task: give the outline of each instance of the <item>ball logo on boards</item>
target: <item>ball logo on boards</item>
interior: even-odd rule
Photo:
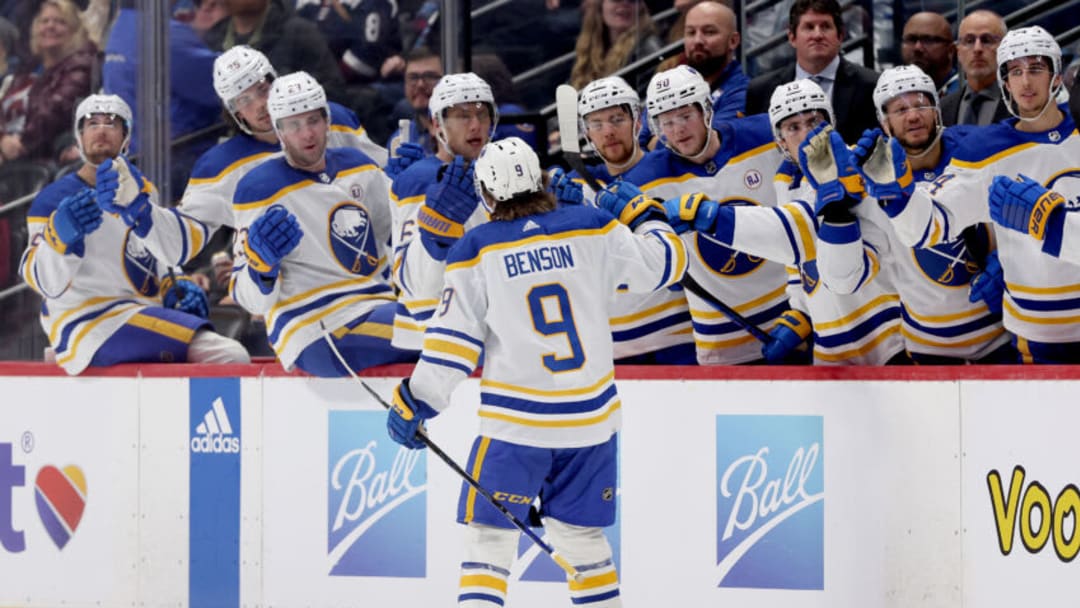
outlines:
[[[1027,480],[1027,472],[1023,466],[1016,465],[1007,484],[998,470],[992,470],[986,475],[996,533],[1001,553],[1006,556],[1010,555],[1015,545],[1017,530],[1022,545],[1030,554],[1039,554],[1049,543],[1061,562],[1071,562],[1080,551],[1080,491],[1075,484],[1069,483],[1054,495],[1039,480]]]
[[[823,417],[817,416],[719,415],[716,422],[717,468],[717,583],[719,587],[775,589],[824,590],[824,480]]]
[[[327,545],[329,575],[337,576],[426,577],[426,450],[410,450],[392,441],[386,432],[386,414],[382,412],[344,410],[330,412],[328,418],[328,500]]]
[[[39,469],[34,480],[34,499],[39,518],[45,530],[58,549],[63,549],[72,538],[82,520],[87,500],[87,479],[81,468],[75,465],[58,466],[47,464]],[[14,505],[16,500],[28,499],[25,488],[27,481],[26,466],[15,462],[13,444],[0,442],[0,547],[7,552],[20,553],[26,550],[25,531],[19,522],[14,521]],[[33,433],[27,432],[22,435],[20,446],[25,454],[33,452],[34,438]]]

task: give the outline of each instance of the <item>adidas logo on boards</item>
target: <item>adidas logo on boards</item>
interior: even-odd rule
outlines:
[[[201,453],[240,453],[240,438],[232,436],[233,430],[222,400],[219,396],[213,402],[212,406],[205,414],[202,422],[195,427],[196,436],[192,437],[190,441],[191,451]]]

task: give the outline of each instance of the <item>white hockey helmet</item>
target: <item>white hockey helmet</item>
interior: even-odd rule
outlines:
[[[463,103],[488,103],[492,112],[492,126],[493,130],[498,118],[497,110],[491,88],[488,83],[473,72],[446,74],[438,82],[433,89],[428,105],[430,115],[433,120],[441,121],[445,110],[455,105]]]
[[[649,125],[654,134],[660,137],[659,116],[664,113],[687,105],[696,104],[701,109],[706,127],[711,125],[713,110],[710,100],[711,91],[708,84],[697,70],[687,65],[679,65],[674,68],[655,74],[648,84],[646,97]]]
[[[245,45],[239,45],[231,48],[216,58],[213,67],[213,84],[216,92],[226,109],[240,128],[246,133],[251,134],[250,128],[236,115],[235,99],[252,86],[262,81],[275,79],[277,74],[267,57],[262,52]]]
[[[267,102],[267,108],[276,131],[280,119],[314,110],[322,110],[329,125],[330,115],[326,94],[322,86],[307,72],[301,71],[276,78],[272,84]]]
[[[510,137],[486,144],[475,162],[474,169],[475,184],[479,197],[488,205],[483,193],[486,191],[497,202],[504,202],[522,194],[542,192],[543,188],[543,175],[537,155],[528,144],[518,137]]]
[[[932,101],[935,108],[939,107],[939,102],[936,85],[930,77],[917,66],[913,65],[903,65],[887,69],[879,77],[873,92],[873,100],[879,121],[885,122],[885,105],[898,96],[911,92],[925,93]]]
[[[125,153],[127,149],[133,124],[133,115],[130,107],[120,96],[113,94],[93,94],[82,100],[76,108],[73,128],[78,151],[84,162],[87,160],[84,151],[81,133],[81,127],[84,120],[95,114],[100,114],[116,116],[123,120],[125,131],[124,138],[120,152]]]
[[[213,84],[216,92],[223,103],[233,112],[232,102],[237,97],[252,86],[268,78],[276,78],[277,74],[267,57],[261,52],[246,45],[239,45],[231,48],[223,53],[215,59],[213,67]]]
[[[1012,98],[1005,85],[1007,79],[1008,63],[1013,60],[1025,57],[1045,57],[1050,60],[1052,71],[1049,98],[1043,109],[1043,113],[1056,99],[1063,89],[1061,58],[1061,48],[1052,35],[1040,26],[1031,26],[1008,31],[997,47],[998,85],[1007,110],[1014,116],[1023,120],[1035,120],[1021,118],[1013,107]]]
[[[1007,73],[1007,65],[1009,61],[1023,57],[1036,56],[1042,56],[1050,59],[1054,75],[1062,74],[1061,63],[1061,48],[1051,34],[1039,26],[1031,26],[1008,31],[999,44],[997,50],[997,61],[999,81],[1004,80]]]
[[[636,91],[628,85],[624,79],[618,76],[611,76],[595,80],[586,85],[579,94],[578,107],[578,114],[582,122],[588,114],[596,111],[613,107],[627,105],[631,115],[635,119],[639,116],[641,109],[641,102],[640,97]]]
[[[779,127],[780,123],[787,118],[807,111],[816,110],[823,112],[830,124],[835,124],[830,101],[818,84],[809,79],[801,79],[776,87],[771,96],[768,111],[769,118],[776,143],[781,144],[783,140]]]

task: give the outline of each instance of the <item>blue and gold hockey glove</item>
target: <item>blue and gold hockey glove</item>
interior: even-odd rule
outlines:
[[[667,215],[661,202],[648,197],[635,185],[629,182],[620,180],[610,184],[597,195],[597,205],[613,214],[619,221],[633,230],[646,221],[657,220],[666,222]]]
[[[705,232],[711,234],[723,207],[715,201],[711,200],[701,193],[691,193],[664,201],[663,206],[668,220],[675,232],[681,234],[690,230]],[[731,214],[730,222],[724,221],[725,225],[729,223],[732,231],[734,226],[733,214]],[[723,242],[730,243],[730,238]]]
[[[244,242],[244,249],[249,269],[265,277],[272,278],[277,276],[281,260],[298,245],[303,235],[297,218],[282,206],[278,205],[272,207],[264,214],[254,220],[248,229],[247,236]]]
[[[384,172],[393,180],[411,165],[425,157],[425,152],[423,148],[417,144],[407,142],[398,146],[384,168]]]
[[[1011,229],[1028,234],[1037,239],[1042,240],[1046,238],[1049,226],[1053,232],[1053,226],[1060,223],[1058,219],[1062,214],[1066,201],[1063,196],[1055,191],[1049,190],[1033,179],[1021,174],[1016,181],[1004,176],[995,176],[989,191],[989,204],[991,218],[999,224]]]
[[[427,404],[413,396],[409,387],[409,379],[405,379],[395,389],[392,400],[393,407],[388,414],[387,425],[388,433],[395,442],[411,449],[421,449],[427,446],[417,434],[424,428],[424,421],[437,416],[439,412],[435,410]]]
[[[552,193],[556,198],[559,205],[579,205],[583,204],[584,198],[583,189],[581,184],[571,179],[567,173],[560,167],[556,166],[548,170],[549,178],[549,186],[548,191]]]
[[[209,315],[209,304],[205,291],[187,276],[174,276],[170,270],[169,276],[165,277],[161,283],[162,303],[165,308],[174,309],[206,319]]]
[[[914,190],[913,174],[900,141],[896,137],[886,138],[880,129],[867,129],[862,135],[852,152],[868,193],[877,200],[891,218],[902,212]]]
[[[775,325],[769,332],[770,341],[762,345],[762,353],[769,364],[783,363],[792,352],[810,336],[812,328],[809,318],[801,311],[793,309],[788,309],[778,318]]]
[[[813,129],[800,145],[798,152],[799,166],[816,193],[815,213],[821,216],[830,205],[848,207],[857,202],[861,196],[863,189],[855,164],[854,158],[838,133],[827,123],[822,123]]]
[[[149,182],[145,180],[137,168],[121,155],[115,159],[108,159],[99,165],[96,172],[96,190],[98,202],[104,211],[117,215],[140,237],[146,237],[152,226],[152,209],[149,197],[150,189]]]
[[[987,256],[984,269],[972,277],[969,289],[969,301],[975,303],[982,299],[992,314],[1001,314],[1005,284],[1002,269],[999,262],[997,251],[993,251]]]
[[[474,184],[474,168],[459,154],[446,168],[437,182],[429,186],[425,193],[425,200],[418,213],[417,223],[420,230],[420,239],[425,248],[434,259],[441,261],[445,260],[449,249],[464,233],[464,225],[480,203]]]
[[[96,200],[92,189],[85,188],[62,199],[58,206],[49,217],[44,233],[45,240],[53,249],[62,254],[70,253],[82,258],[85,251],[84,237],[94,231],[101,225],[103,212]]]

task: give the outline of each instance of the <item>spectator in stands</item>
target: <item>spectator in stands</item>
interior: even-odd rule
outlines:
[[[366,0],[347,2],[336,0],[295,0],[297,15],[316,24],[338,62],[346,81],[369,83],[401,74],[405,66],[405,62],[401,55],[402,43],[397,21],[397,3],[389,0]]]
[[[841,41],[845,32],[838,0],[795,0],[790,9],[787,35],[790,46],[794,48],[796,59],[795,64],[782,67],[751,80],[747,94],[747,115],[767,111],[770,96],[776,87],[795,80],[809,78],[819,85],[830,99],[837,121],[835,127],[845,141],[855,141],[864,130],[877,125],[872,98],[872,91],[878,75],[870,69],[855,64],[840,56]]]
[[[749,80],[736,58],[736,53],[741,41],[734,12],[727,6],[714,0],[704,0],[692,6],[686,14],[683,39],[684,49],[682,53],[662,63],[657,71],[665,71],[682,64],[690,65],[702,75],[710,86],[714,120],[727,120],[742,116],[745,110],[747,88]],[[647,120],[639,138],[643,146],[649,144],[653,136]]]
[[[77,101],[90,93],[94,73],[99,63],[98,50],[87,38],[77,7],[69,0],[45,0],[34,18],[31,29],[30,50],[37,64],[20,67],[20,74],[0,102],[3,135],[0,139],[0,152],[5,162],[24,158],[36,161],[51,161],[55,158],[57,141],[70,127],[71,116]]]
[[[933,12],[918,12],[911,16],[904,26],[901,41],[901,57],[904,65],[916,65],[927,75],[931,77],[938,88],[939,98],[959,88],[959,78],[955,67],[956,45],[953,40],[950,24],[941,14]]]
[[[639,0],[585,0],[582,5],[583,17],[581,31],[576,44],[576,60],[571,73],[570,84],[579,89],[595,79],[614,74],[618,69],[658,51],[662,46],[656,28],[645,4]]]
[[[405,97],[394,110],[395,117],[411,119],[410,136],[404,140],[400,140],[400,133],[396,128],[388,141],[388,151],[392,154],[401,143],[412,143],[421,146],[428,155],[434,155],[438,150],[437,140],[428,109],[428,103],[436,84],[444,74],[440,56],[426,47],[421,46],[410,51],[406,58],[405,77]]]
[[[212,50],[224,51],[238,44],[246,44],[264,53],[282,75],[302,70],[310,73],[321,83],[330,99],[351,107],[344,88],[344,79],[333,54],[316,26],[309,21],[296,16],[283,0],[226,0],[225,4],[229,17],[213,26],[203,38]],[[216,100],[212,95],[208,100]]]
[[[996,63],[996,50],[1007,29],[1004,18],[990,10],[976,10],[961,20],[958,30],[957,54],[965,79],[961,87],[941,100],[942,121],[947,126],[958,124],[987,125],[1009,117],[1008,111],[1001,97],[1001,92],[997,84]]]
[[[19,61],[15,54],[19,33],[9,21],[0,16],[0,99],[3,99],[15,76],[15,71]]]
[[[178,0],[173,16],[179,21],[186,23],[202,37],[209,29],[228,16],[224,0]],[[180,5],[186,5],[182,9]]]
[[[207,128],[221,121],[220,108],[212,83],[213,62],[218,54],[207,47],[187,24],[171,19],[169,25],[170,98],[169,102],[170,132],[171,141]],[[106,46],[106,58],[103,71],[105,92],[118,94],[132,108],[137,108],[136,95],[138,88],[139,55],[138,51],[139,17],[135,0],[122,0]],[[215,143],[217,134],[213,133],[172,150],[171,192],[177,195],[181,192],[195,160]],[[132,154],[139,150],[138,133],[133,129],[131,144]]]
[[[537,149],[535,125],[531,123],[512,123],[513,116],[527,113],[527,109],[522,106],[508,68],[498,56],[492,53],[476,54],[471,61],[474,72],[490,85],[495,99],[498,100],[497,109],[500,120],[492,137],[492,141],[513,137],[519,137],[535,150]]]

